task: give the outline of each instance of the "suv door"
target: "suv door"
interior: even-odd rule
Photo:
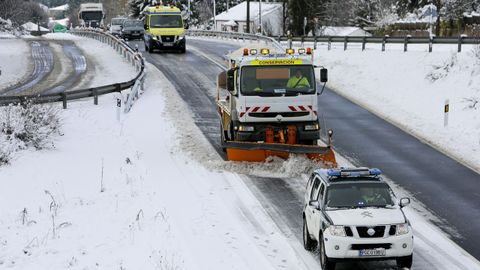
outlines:
[[[315,201],[318,195],[318,190],[319,192],[321,182],[319,177],[318,176],[314,176],[313,183],[307,193],[306,201],[305,214],[307,222],[307,224],[309,232],[314,232],[315,230],[315,223],[314,218],[315,220],[316,213],[318,210],[313,207],[308,203],[311,201]]]
[[[318,210],[316,209],[315,208],[313,222],[314,232],[319,232],[321,228],[322,220],[323,216],[322,211],[324,210],[320,209]],[[320,203],[320,207],[323,207],[325,191],[326,187],[325,182],[324,184],[322,180],[321,183],[320,187],[316,196],[316,200]]]

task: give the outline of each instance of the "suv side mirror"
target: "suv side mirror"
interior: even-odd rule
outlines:
[[[226,83],[227,89],[228,91],[233,92],[235,91],[235,86],[234,88],[235,82],[235,69],[229,69],[227,72],[227,79],[226,77],[227,85]]]
[[[311,200],[313,201],[309,201],[309,205],[318,210],[321,209],[321,205],[319,201],[317,200]]]
[[[406,197],[402,198],[401,197],[399,204],[400,207],[402,208],[410,204],[410,199]]]
[[[320,80],[322,83],[326,83],[328,80],[328,70],[324,68],[323,67],[320,71]]]

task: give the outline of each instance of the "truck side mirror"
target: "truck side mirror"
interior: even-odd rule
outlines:
[[[320,71],[320,80],[322,83],[326,83],[328,80],[328,70],[324,68],[323,67]]]
[[[234,92],[235,90],[235,86],[234,88],[235,82],[235,78],[234,73],[235,75],[235,69],[229,69],[227,72],[227,90],[230,92]]]
[[[148,30],[148,25],[146,24],[144,24],[144,30]],[[123,28],[123,27],[122,26],[122,28]]]

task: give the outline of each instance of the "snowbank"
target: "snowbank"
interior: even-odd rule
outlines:
[[[1,204],[0,235],[2,250],[0,266],[15,269],[61,269],[65,268],[140,269],[298,269],[314,268],[315,259],[303,261],[236,174],[208,171],[176,148],[178,142],[173,121],[179,116],[170,115],[165,110],[165,98],[160,90],[164,79],[149,65],[147,91],[120,123],[115,118],[116,95],[101,96],[99,106],[92,106],[91,100],[71,103],[68,110],[63,111],[65,135],[57,139],[56,150],[32,152],[19,159],[11,166],[0,168],[3,183],[10,189],[0,189]]]
[[[0,68],[1,72],[0,79],[0,90],[5,88],[18,82],[29,72],[30,58],[30,49],[28,45],[25,41],[18,39],[0,39]]]
[[[369,49],[363,52],[353,48],[343,51],[343,46],[339,45],[328,51],[323,47],[315,52],[316,62],[329,68],[330,81],[329,86],[339,93],[360,104],[384,118],[452,156],[480,172],[480,48],[465,47],[464,52],[457,54],[454,50],[455,46],[447,46],[435,45],[433,53],[425,52],[425,46],[409,45],[409,52],[403,53],[401,45],[395,46],[390,44],[386,52],[382,52],[378,49]],[[449,100],[450,108],[448,126],[444,127],[444,107],[446,100]]]

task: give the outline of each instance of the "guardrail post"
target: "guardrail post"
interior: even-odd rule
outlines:
[[[458,52],[460,53],[462,50],[462,45],[464,36],[460,35],[458,39]]]
[[[328,44],[327,42],[328,46],[327,45],[329,51],[330,49],[331,51],[331,45],[332,41],[331,40],[331,36],[329,36],[328,39]]]
[[[386,45],[386,41],[389,36],[387,35],[386,34],[383,38],[382,43],[382,52],[386,51],[385,50]]]
[[[435,38],[434,36],[430,36],[429,39],[429,52],[430,54],[433,50],[433,46],[434,38]]]
[[[317,36],[314,36],[314,50],[318,49],[317,48]]]
[[[362,51],[364,51],[366,47],[366,39],[365,35],[362,39]]]
[[[93,89],[92,91],[94,98],[94,105],[98,105],[98,93],[96,89]]]
[[[344,39],[344,51],[347,50],[348,42],[348,36],[345,36]]]
[[[66,93],[61,93],[63,105],[63,109],[67,109],[67,98]]]
[[[304,42],[305,36],[302,36],[301,39],[301,47],[304,47]]]
[[[410,35],[407,35],[404,40],[404,52],[407,52],[408,48],[409,38],[410,40]]]

